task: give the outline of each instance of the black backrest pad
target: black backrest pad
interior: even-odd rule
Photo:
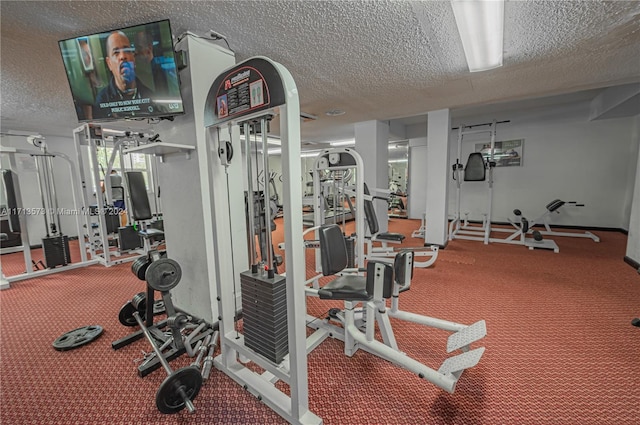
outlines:
[[[472,152],[469,156],[467,163],[464,169],[464,181],[484,181],[486,177],[486,171],[484,159],[480,152]]]
[[[364,199],[364,209],[366,221],[368,225],[371,235],[376,235],[379,231],[379,227],[375,210],[372,200],[368,200]],[[364,182],[364,195],[370,195],[367,184]]]
[[[557,210],[558,208],[562,207],[565,203],[565,202],[558,199],[555,199],[555,200],[546,205],[546,209],[551,212],[553,212]]]
[[[391,297],[393,292],[393,267],[387,263],[372,261],[367,262],[366,283],[366,290],[369,295],[374,295],[375,279],[381,277],[376,275],[375,268],[375,264],[381,264],[384,266],[384,270],[382,278],[383,280],[383,298],[387,299]]]
[[[20,226],[17,205],[16,193],[15,191],[14,180],[17,181],[17,176],[13,171],[9,170],[2,170],[3,182],[5,190],[6,201],[8,209],[9,218],[13,232],[20,233]]]
[[[412,279],[413,275],[413,263],[411,269],[411,276],[405,276],[406,268],[406,263],[409,261],[413,261],[413,252],[407,250],[403,250],[396,254],[394,261],[395,282],[401,285],[405,285]]]
[[[144,180],[143,173],[139,171],[129,171],[125,173],[131,199],[132,215],[133,219],[137,221],[140,220],[148,220],[152,218],[152,214]]]
[[[319,236],[319,241],[321,253],[322,271],[325,276],[333,275],[343,270],[347,265],[348,255],[345,240],[341,230],[339,226],[334,224],[320,226],[318,230]]]

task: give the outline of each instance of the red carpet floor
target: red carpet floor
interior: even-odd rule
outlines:
[[[640,314],[640,274],[623,262],[627,236],[613,232],[597,232],[603,242],[595,243],[587,239],[555,238],[561,252],[531,251],[523,247],[453,240],[430,269],[416,269],[411,291],[401,294],[402,309],[468,324],[485,318],[489,333],[482,343],[487,349],[479,365],[463,373],[454,394],[448,394],[413,375],[361,350],[351,358],[344,356],[341,342],[328,339],[309,356],[310,409],[328,424],[640,424],[640,330],[629,323]],[[12,284],[11,289],[0,292],[0,424],[281,424],[285,421],[219,371],[214,371],[195,401],[197,414],[162,415],[155,407],[155,392],[166,375],[160,370],[142,379],[137,376],[134,360],[151,349],[145,339],[114,352],[109,343],[130,333],[116,318],[121,305],[144,288],[125,264],[109,268],[93,266]],[[400,349],[436,370],[445,358],[447,333],[391,319]],[[98,340],[77,350],[58,352],[50,345],[61,333],[88,324],[99,324],[106,330]],[[412,220],[392,220],[391,229],[408,235],[420,225]],[[316,299],[308,301],[308,310],[319,316],[333,305]],[[192,362],[185,356],[171,363],[175,370]],[[421,240],[408,238],[405,244],[420,245]]]

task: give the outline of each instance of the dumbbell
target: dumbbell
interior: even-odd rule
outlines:
[[[167,414],[175,413],[186,407],[190,413],[195,413],[195,408],[192,402],[198,394],[203,382],[202,376],[198,368],[191,366],[182,368],[174,372],[153,339],[151,334],[141,318],[137,311],[132,314],[151,345],[168,376],[161,384],[156,394],[156,405],[160,412]]]

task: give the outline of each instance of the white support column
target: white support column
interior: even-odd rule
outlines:
[[[447,241],[448,213],[448,178],[450,167],[449,147],[450,113],[448,109],[428,112],[427,142],[428,152],[426,167],[427,171],[427,194],[426,217],[425,245],[436,245],[445,246]]]
[[[374,121],[355,123],[355,150],[359,153],[363,160],[364,166],[364,181],[368,186],[370,190],[375,188],[388,189],[389,184],[388,177],[388,159],[389,127],[386,122]],[[388,232],[388,203],[378,200],[374,204],[377,217],[379,224],[380,232]]]
[[[428,180],[426,163],[428,155],[427,142],[427,137],[422,137],[409,140],[409,167],[408,190],[408,218],[413,219],[422,219],[425,213],[426,203],[426,189]]]
[[[216,77],[226,68],[236,63],[232,53],[209,41],[187,35],[176,48],[188,51],[189,66],[180,73],[185,115],[176,117],[173,122],[161,122],[154,127],[164,142],[196,146],[196,154],[187,160],[183,154],[166,156],[163,162],[158,164],[159,184],[162,189],[163,213],[168,256],[178,262],[182,269],[182,281],[172,290],[173,302],[179,307],[210,322],[217,322],[218,316],[215,264],[207,259],[214,258],[214,245],[212,240],[202,236],[213,234],[214,213],[208,205],[216,205],[211,201],[216,196],[227,196],[225,171],[217,157],[214,146],[207,141],[203,119],[204,106],[209,89]],[[240,146],[233,146],[237,155],[232,172],[235,181],[242,182],[241,171]],[[243,206],[243,188],[234,188],[233,196],[240,197]],[[246,248],[233,246],[234,253],[246,255]],[[200,174],[207,174],[209,178],[201,179]],[[219,225],[228,227],[228,220]],[[209,160],[209,155],[215,156],[214,161]],[[232,229],[243,233],[244,229]],[[222,135],[229,141],[229,135]],[[216,179],[211,178],[215,173]]]

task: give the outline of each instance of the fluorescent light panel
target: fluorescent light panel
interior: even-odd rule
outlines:
[[[496,68],[502,66],[503,54],[504,0],[450,0],[470,72],[477,72]]]
[[[331,147],[332,146],[344,146],[355,145],[355,140],[353,139],[349,140],[330,142]]]

